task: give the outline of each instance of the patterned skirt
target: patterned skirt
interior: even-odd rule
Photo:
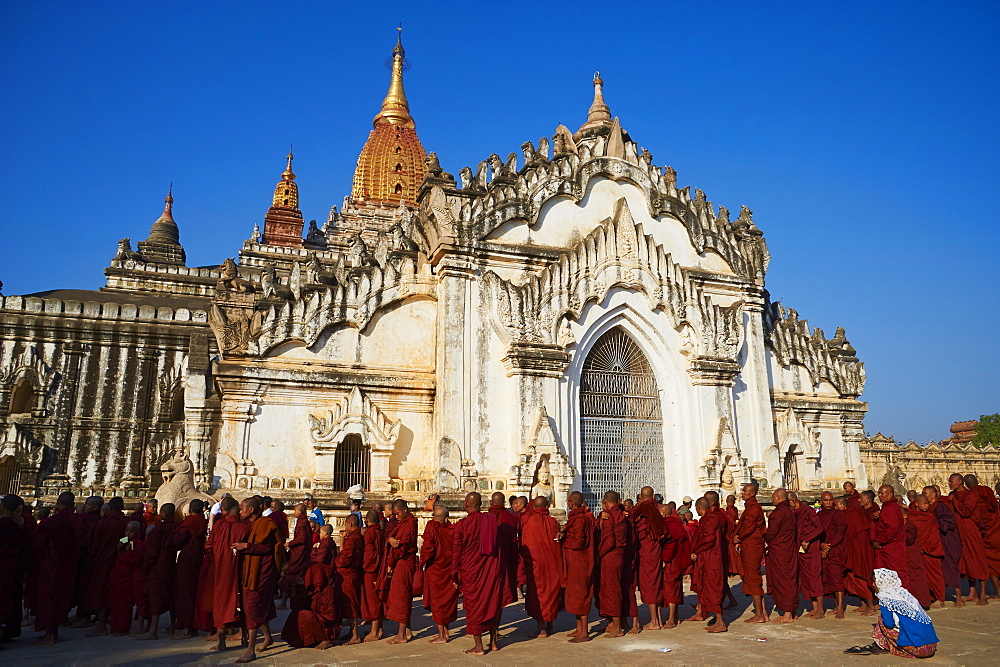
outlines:
[[[935,654],[937,643],[932,643],[918,647],[908,646],[898,646],[898,640],[899,634],[897,629],[886,628],[881,619],[879,619],[873,630],[873,637],[878,645],[882,648],[889,651],[892,655],[907,658],[926,658],[931,657]]]

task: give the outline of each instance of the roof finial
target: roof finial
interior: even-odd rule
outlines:
[[[373,120],[373,125],[384,123],[414,127],[414,122],[409,113],[408,103],[404,93],[402,73],[405,67],[405,51],[401,42],[401,22],[397,28],[397,43],[393,49],[391,67],[392,71],[390,85],[380,111]]]
[[[599,71],[595,71],[593,82],[594,86],[594,100],[588,112],[588,122],[592,122],[611,121],[612,119],[609,108],[605,102],[603,96],[603,80],[600,75]]]
[[[165,198],[165,204],[164,215],[170,216],[172,208],[172,204],[174,200],[172,196],[172,182],[170,182],[167,195]]]
[[[292,170],[292,166],[293,156],[292,146],[290,146],[289,152],[287,156],[287,165],[285,170],[282,175],[282,179],[287,181],[291,181],[295,180],[295,176]]]

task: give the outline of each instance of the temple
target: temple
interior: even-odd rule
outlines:
[[[390,86],[358,159],[350,195],[321,222],[304,223],[291,150],[262,220],[234,252],[220,251],[218,266],[187,267],[178,229],[188,224],[180,188],[136,250],[122,238],[99,291],[66,289],[0,298],[0,490],[45,497],[67,488],[149,496],[163,480],[166,462],[189,458],[202,491],[333,497],[359,482],[374,495],[413,497],[478,490],[552,495],[561,506],[568,490],[582,490],[591,501],[608,488],[631,496],[647,483],[671,498],[713,488],[731,492],[746,480],[815,492],[850,478],[863,487],[872,481],[862,460],[864,367],[842,328],[829,338],[793,310],[772,301],[765,282],[770,254],[759,224],[746,206],[733,217],[701,190],[678,186],[675,169],[657,165],[610,111],[599,74],[593,79],[593,102],[576,132],[561,124],[548,136],[449,174],[421,144],[403,87],[405,53],[400,39],[393,50]]]

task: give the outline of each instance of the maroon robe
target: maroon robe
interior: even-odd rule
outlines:
[[[626,519],[622,506],[615,504],[608,512],[608,518],[599,521],[599,537],[597,553],[599,565],[599,573],[597,579],[598,592],[596,601],[599,613],[603,616],[614,617],[621,615],[624,597],[627,593],[623,586],[622,572],[623,568],[626,533]]]
[[[360,528],[344,534],[342,546],[336,560],[337,573],[339,577],[340,591],[341,617],[349,619],[356,619],[361,617],[361,596],[363,575],[364,541]],[[310,547],[310,551],[319,551],[319,547],[314,548]]]
[[[944,554],[942,565],[943,577],[946,588],[961,588],[961,579],[960,566],[963,548],[961,538],[958,532],[957,520],[951,506],[950,499],[946,496],[930,505],[938,524],[940,537]]]
[[[916,509],[910,509],[904,524],[906,549],[906,562],[908,577],[908,582],[905,587],[923,607],[928,607],[931,603],[929,583],[924,569],[921,546],[920,547],[917,525],[909,517],[909,513],[916,513]]]
[[[145,586],[144,563],[145,542],[135,536],[120,550],[109,577],[107,595],[107,603],[110,607],[109,628],[112,633],[128,633],[132,625],[134,608],[138,607],[139,615],[144,618],[146,610],[141,603]]]
[[[409,623],[412,612],[413,582],[417,566],[417,520],[414,515],[409,514],[398,522],[387,537],[385,557],[385,570],[387,578],[387,595],[385,599],[385,618],[401,623]],[[395,548],[388,543],[388,537],[394,537],[400,542]]]
[[[312,529],[307,517],[296,519],[292,541],[287,543],[287,558],[286,565],[279,584],[282,591],[290,591],[297,580],[304,578],[306,570],[310,564],[310,553],[312,549]],[[275,521],[280,533],[281,528],[280,523]],[[269,518],[275,517],[278,513],[272,513]],[[287,520],[284,525],[287,533]]]
[[[908,521],[914,524],[917,529],[917,540],[931,600],[944,601],[945,597],[945,587],[943,573],[943,566],[944,552],[941,541],[938,523],[934,514],[930,511],[921,511],[914,507],[908,514]]]
[[[498,518],[498,555],[504,567],[504,594],[503,605],[505,606],[516,601],[518,597],[517,593],[518,529],[519,520],[517,516],[508,511],[503,506],[489,506],[489,512]]]
[[[29,540],[24,528],[11,517],[0,517],[0,624],[3,628],[2,640],[13,639],[20,635],[25,568],[27,563]]]
[[[596,525],[593,515],[586,506],[571,509],[564,527],[562,544],[564,567],[563,572],[564,590],[564,606],[567,612],[579,616],[589,614],[594,595],[593,575],[594,571],[594,553],[595,549],[594,536]]]
[[[980,527],[979,496],[970,490],[964,489],[954,490],[949,494],[949,505],[955,515],[959,534],[963,546],[959,569],[962,576],[968,579],[985,580],[989,575],[989,567],[986,560],[985,545]]]
[[[488,632],[502,611],[504,574],[503,565],[498,558],[495,543],[498,528],[496,516],[476,510],[457,522],[454,533],[453,557],[458,586],[463,598],[467,634],[478,635]]]
[[[144,562],[146,581],[146,594],[150,615],[155,616],[174,611],[174,599],[176,588],[176,551],[173,546],[174,533],[178,526],[173,517],[168,517],[156,524],[146,539]]]
[[[447,521],[443,522],[432,520],[426,525],[423,535],[420,555],[421,565],[424,569],[423,580],[423,607],[430,611],[435,624],[446,625],[456,621],[459,592],[455,580],[453,556],[454,538],[454,525]]]
[[[212,614],[216,627],[223,628],[242,619],[242,613],[238,611],[240,588],[240,573],[238,569],[238,556],[233,554],[231,546],[235,543],[244,542],[250,529],[237,515],[224,515],[216,518],[206,544],[206,549],[212,560],[214,573]]]
[[[289,533],[289,527],[288,516],[283,512],[272,511],[268,516],[275,524],[278,530],[278,538],[281,543],[284,543],[288,541]],[[307,517],[305,520],[307,526],[311,528]]]
[[[557,520],[550,516],[548,508],[528,508],[522,516],[521,535],[521,560],[524,565],[526,584],[525,607],[526,613],[536,621],[547,623],[555,620],[560,610],[562,555],[558,540],[559,526]]]
[[[124,537],[128,519],[121,510],[112,510],[108,515],[99,519],[91,529],[90,540],[90,580],[84,583],[81,604],[84,609],[100,610],[108,607],[108,581],[118,554],[119,541]]]
[[[760,565],[763,560],[765,547],[764,536],[766,528],[763,510],[755,497],[745,502],[744,512],[737,522],[736,534],[740,540],[739,546],[740,562],[740,574],[743,584],[743,591],[744,595],[759,596],[764,596],[763,581]]]
[[[177,575],[175,599],[176,617],[172,619],[177,629],[195,629],[194,623],[199,577],[204,557],[204,546],[206,538],[207,522],[201,514],[192,514],[187,516],[173,535],[173,548],[178,551],[176,559],[176,571]]]
[[[908,586],[908,573],[906,563],[906,538],[904,520],[898,498],[893,497],[882,505],[879,517],[872,525],[871,532],[871,539],[880,546],[875,549],[875,569],[883,568],[896,571],[904,587]]]
[[[385,542],[381,528],[377,526],[368,526],[363,533],[363,575],[361,605],[361,618],[368,621],[382,620],[384,613],[384,607],[381,592],[383,586],[382,579],[382,564]]]
[[[634,521],[629,513],[625,512],[625,547],[623,553],[622,583],[624,596],[621,616],[628,618],[636,618],[638,614],[638,606],[636,594],[638,586],[638,555],[640,546],[637,532]]]
[[[797,583],[798,553],[799,543],[797,535],[796,516],[787,500],[777,503],[769,518],[766,532],[764,537],[767,544],[766,566],[767,572],[767,588],[776,608],[786,613],[794,613],[798,604]]]
[[[847,530],[847,520],[844,511],[834,507],[829,509],[822,508],[817,515],[823,530],[823,544],[829,545],[829,549],[822,559],[822,583],[824,596],[845,591],[845,577],[847,568],[845,539]]]
[[[739,512],[735,505],[729,505],[724,508],[727,520],[727,528],[725,537],[727,550],[727,575],[739,575],[741,563],[739,553],[733,540],[736,530],[736,526],[739,516]]]
[[[683,585],[684,574],[694,569],[690,558],[691,550],[691,540],[684,524],[674,515],[665,518],[666,534],[661,552],[661,558],[663,562],[662,579],[662,601],[664,605],[671,604],[683,604],[684,600]]]
[[[99,508],[97,512],[84,512],[77,515],[82,528],[81,541],[81,550],[78,562],[78,568],[75,587],[72,601],[72,605],[77,607],[77,614],[82,616],[84,612],[97,611],[93,608],[86,606],[86,600],[89,584],[92,579],[94,563],[94,556],[91,543],[93,530],[101,518]]]
[[[53,632],[66,621],[71,607],[82,537],[82,524],[79,517],[71,507],[62,509],[38,524],[32,541],[29,571],[34,584],[32,599],[37,631]]]
[[[303,648],[325,641],[336,641],[341,629],[341,617],[336,573],[333,567],[324,563],[312,563],[304,574],[304,594],[295,596],[292,601],[292,610],[286,619],[281,632],[281,638],[291,646],[297,648]]]
[[[246,539],[247,547],[241,552],[240,579],[242,606],[248,629],[260,627],[276,617],[274,594],[284,554],[283,542],[279,541],[279,531],[274,521],[267,517],[260,516],[252,523]]]
[[[805,503],[801,503],[796,513],[796,526],[799,543],[809,542],[805,552],[798,552],[798,593],[809,600],[823,595],[822,563],[820,546],[823,538],[823,530],[822,525],[814,509]]]
[[[727,547],[725,540],[728,519],[725,512],[719,509],[710,510],[700,520],[696,534],[691,546],[691,553],[697,555],[692,574],[692,588],[697,593],[699,602],[704,613],[722,615],[722,603],[727,577],[725,561]]]
[[[638,565],[638,586],[642,603],[659,605],[662,601],[662,542],[665,532],[663,518],[654,500],[650,499],[641,501],[635,505],[631,514],[634,520],[639,540]]]
[[[985,557],[989,574],[993,576],[1000,576],[1000,503],[994,494],[993,490],[983,485],[978,485],[972,488],[972,492],[977,494],[979,498],[978,504],[980,517],[980,524],[983,536]]]
[[[198,577],[194,621],[194,629],[210,633],[215,631],[216,627],[213,616],[214,580],[214,561],[210,554],[205,552]]]

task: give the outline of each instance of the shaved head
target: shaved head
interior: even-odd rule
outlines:
[[[649,486],[645,486],[640,489],[639,495],[639,500],[648,500],[653,498],[655,494],[653,488]]]
[[[695,503],[696,508],[707,509],[711,508],[711,501],[706,497],[704,496],[697,499]]]
[[[349,528],[355,528],[359,527],[359,523],[357,515],[353,514],[349,514],[345,520],[345,526]],[[297,505],[296,509],[299,507]]]
[[[537,496],[533,501],[533,506],[536,508],[545,508],[549,507],[549,499],[544,496]]]
[[[365,516],[365,520],[367,524],[373,526],[380,525],[381,514],[378,510],[372,509],[367,512]]]
[[[825,491],[821,493],[821,500],[831,499],[832,500],[834,498],[833,494],[829,491]]]
[[[568,502],[574,506],[572,507],[581,507],[584,503],[583,495],[580,491],[575,491],[570,493],[568,497]]]
[[[788,492],[783,488],[777,488],[772,494],[772,502],[776,503],[786,501],[788,501]]]
[[[467,509],[472,508],[477,509],[481,509],[482,505],[482,498],[481,494],[475,491],[472,491],[467,494],[465,498],[465,505]]]
[[[712,507],[717,507],[719,504],[719,494],[714,491],[708,491],[703,495],[708,501]]]
[[[972,488],[980,484],[976,475],[970,473],[965,475],[963,479],[967,487]]]
[[[607,491],[604,495],[603,499],[608,502],[615,505],[620,504],[620,494],[616,491]]]
[[[490,505],[495,506],[504,507],[506,503],[506,499],[503,493],[498,491],[492,494],[490,500]]]
[[[433,518],[434,520],[442,523],[449,518],[449,513],[447,508],[442,505],[435,505],[433,512]]]

